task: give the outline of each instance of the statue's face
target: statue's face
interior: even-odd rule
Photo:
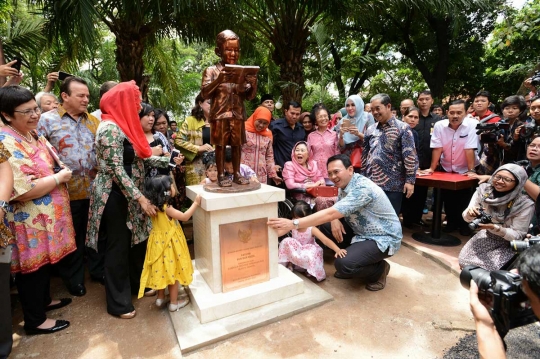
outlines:
[[[240,53],[239,42],[238,40],[227,40],[223,45],[223,46],[221,50],[221,55],[222,61],[226,64],[236,64],[239,58]]]

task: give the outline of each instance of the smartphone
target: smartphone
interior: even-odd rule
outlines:
[[[17,69],[17,70],[20,74],[21,67],[22,65],[22,61],[21,59],[17,57],[16,59],[15,57],[16,63],[12,65],[12,68]]]
[[[74,76],[74,75],[60,71],[59,72],[58,79],[61,81],[65,80],[67,77]]]
[[[176,163],[174,162],[174,158],[178,157],[180,155],[180,151],[177,149],[173,149],[170,158],[169,167],[176,167]]]
[[[347,119],[343,119],[342,123],[342,127],[345,128],[347,128],[351,126],[351,122],[350,119],[346,118]]]

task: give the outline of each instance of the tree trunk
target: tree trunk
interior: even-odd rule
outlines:
[[[128,30],[123,28],[121,33],[115,33],[116,37],[116,50],[115,50],[117,65],[121,81],[127,81],[134,80],[141,90],[143,101],[148,101],[148,84],[144,82],[144,64],[143,57],[146,41],[146,37],[141,37],[138,31],[134,30]]]
[[[6,63],[5,61],[5,57],[3,49],[3,43],[1,37],[0,40],[0,65],[4,65]],[[1,87],[5,84],[7,80],[6,77],[0,77],[0,87]]]
[[[303,49],[288,47],[286,51],[280,51],[279,53],[286,55],[280,58],[276,49],[273,54],[273,59],[280,68],[281,91],[284,105],[286,106],[287,103],[292,100],[301,104],[304,88],[304,84],[303,65],[302,60],[306,50],[305,45]]]

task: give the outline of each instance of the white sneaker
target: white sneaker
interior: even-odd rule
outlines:
[[[175,312],[189,304],[189,299],[183,299],[176,304],[169,303],[168,310],[171,312]]]

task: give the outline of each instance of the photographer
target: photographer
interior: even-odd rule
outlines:
[[[468,227],[472,229],[480,228],[481,230],[472,237],[462,249],[459,255],[459,263],[462,268],[467,265],[475,265],[490,271],[500,269],[512,259],[514,254],[509,245],[509,241],[523,239],[527,232],[530,221],[534,213],[534,203],[522,190],[527,180],[527,173],[523,168],[515,164],[507,164],[498,168],[487,183],[482,183],[477,189],[468,207],[463,213],[463,219],[467,222],[474,222]]]
[[[526,119],[526,114],[527,106],[525,100],[522,96],[513,95],[506,98],[501,105],[501,108],[506,122],[510,124],[510,129],[498,143],[503,149],[503,155],[502,164],[511,163],[525,158],[525,151],[527,140],[520,135],[521,129]]]
[[[500,162],[502,157],[502,149],[499,143],[500,133],[504,133],[504,130],[494,127],[495,131],[494,135],[483,135],[493,131],[492,126],[484,126],[487,124],[497,124],[501,119],[498,115],[490,111],[489,107],[491,104],[491,97],[489,91],[479,91],[475,96],[472,106],[473,106],[474,112],[470,115],[480,122],[479,128],[481,125],[490,129],[487,131],[478,131],[482,133],[480,137],[482,147],[480,157],[480,164],[477,170],[479,174],[491,175],[496,168],[500,166]]]
[[[481,358],[497,359],[506,357],[503,341],[496,328],[495,324],[485,303],[480,301],[478,294],[479,292],[477,284],[471,280],[470,283],[470,307],[475,320],[478,348]],[[529,300],[533,311],[537,319],[540,315],[540,246],[533,246],[522,254],[518,260],[517,266],[518,271],[522,278],[521,288]]]

